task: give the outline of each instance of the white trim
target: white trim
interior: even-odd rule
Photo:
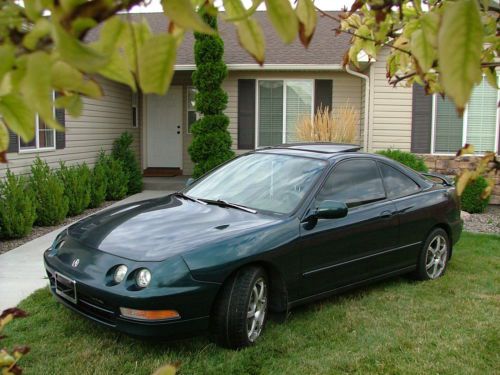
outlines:
[[[498,106],[498,104],[500,101],[500,90],[497,90],[497,111],[496,123],[495,142],[495,153],[500,153],[499,145],[500,131],[500,106]],[[500,82],[500,71],[497,71],[497,84],[499,80]]]
[[[431,112],[432,110],[431,119],[431,139],[430,152],[431,154],[435,154],[434,150],[435,146],[435,135],[436,115],[436,103],[437,99],[436,94],[432,95],[432,99],[431,104],[432,102]]]
[[[314,114],[315,84],[315,79],[293,78],[267,78],[256,79],[256,90],[255,129],[255,149],[268,146],[259,146],[259,97],[260,90],[259,81],[283,81],[283,109],[282,132],[282,143],[285,144],[286,142],[286,106],[287,100],[286,87],[287,82],[309,82],[312,84],[311,99],[311,118],[313,119]]]
[[[257,70],[258,71],[274,71],[278,70],[287,71],[299,70],[306,71],[344,71],[342,64],[266,64],[262,66],[258,64],[227,64],[227,69],[233,71]],[[195,64],[184,64],[182,65],[175,65],[174,68],[175,71],[189,71],[197,69]]]
[[[369,76],[355,71],[352,71],[348,65],[346,65],[346,71],[347,73],[360,78],[364,80],[365,84],[364,112],[363,135],[363,141],[364,151],[367,152],[368,150],[368,144],[369,122],[369,103],[370,87]]]

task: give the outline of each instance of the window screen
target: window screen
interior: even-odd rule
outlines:
[[[319,201],[328,200],[332,200],[346,203],[348,206],[352,207],[371,202],[384,199],[385,197],[385,192],[381,178],[375,161],[359,159],[360,160],[351,160],[343,162],[336,167],[331,175],[329,176],[318,197]]]
[[[454,153],[462,147],[463,129],[463,119],[458,116],[454,103],[449,99],[444,99],[440,96],[436,96],[436,119],[434,152]]]
[[[312,99],[313,81],[286,81],[286,142],[289,143],[298,142],[299,140],[296,135],[296,130],[298,122],[306,115],[310,118],[312,110]]]
[[[284,143],[283,142],[283,81],[272,81],[259,81],[259,146],[270,146]]]
[[[413,180],[394,168],[388,165],[383,163],[379,163],[384,181],[387,194],[388,198],[392,199],[412,194],[417,192],[421,189],[419,187]]]

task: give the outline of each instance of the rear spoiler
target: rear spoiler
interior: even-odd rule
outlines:
[[[446,176],[442,175],[443,174],[434,173],[420,172],[420,175],[430,179],[437,179],[441,180],[443,185],[448,186],[454,186],[454,181]]]

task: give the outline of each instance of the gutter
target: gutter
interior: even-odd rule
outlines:
[[[364,115],[364,122],[363,126],[364,128],[363,137],[364,151],[368,153],[369,147],[368,142],[369,136],[368,138],[369,130],[369,95],[370,91],[369,76],[352,70],[350,69],[349,65],[346,65],[345,70],[347,73],[360,78],[364,80],[365,82]]]
[[[258,64],[227,64],[227,69],[231,71],[301,71],[342,71],[343,69],[342,65],[338,64],[264,64],[262,67]],[[182,65],[175,65],[174,68],[175,71],[191,71],[196,69],[196,64],[184,64]]]

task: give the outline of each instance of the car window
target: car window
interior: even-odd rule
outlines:
[[[384,181],[388,198],[392,199],[412,194],[418,192],[420,189],[419,185],[413,181],[413,180],[394,168],[384,163],[379,163]]]
[[[321,191],[318,196],[318,200],[332,200],[346,203],[350,207],[358,206],[362,204],[385,199],[385,192],[380,174],[375,161],[364,159],[357,159],[343,162],[336,167],[332,173],[327,179]]]

